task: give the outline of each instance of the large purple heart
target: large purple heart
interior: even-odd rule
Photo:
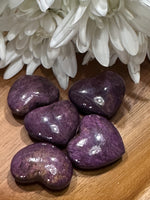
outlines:
[[[19,116],[23,116],[29,112],[30,111],[38,107],[50,104],[56,101],[58,101],[59,97],[59,90],[47,79],[41,76],[33,75],[26,75],[19,78],[19,79],[15,81],[10,90],[8,94],[8,104],[13,113]]]
[[[40,183],[53,190],[57,190],[64,189],[70,182],[72,176],[73,170],[72,165],[70,161],[66,155],[60,150],[56,147],[51,144],[41,143],[37,143],[28,146],[20,150],[13,158],[11,164],[11,172],[15,179],[18,183],[26,184],[31,183]]]
[[[93,115],[88,115],[86,116],[82,119],[79,131],[79,135],[75,136],[68,144],[67,149],[69,157],[75,166],[82,169],[96,169],[110,164],[121,158],[121,157],[125,151],[124,145],[121,137],[119,133],[112,123],[105,118],[98,115],[92,114]]]
[[[25,126],[28,132],[31,137],[40,141],[44,141],[52,143],[56,145],[63,146],[67,145],[68,141],[75,135],[79,122],[79,115],[75,107],[71,102],[67,100],[63,100],[63,101],[56,102],[50,105],[42,107],[35,109],[27,114],[24,120]]]
[[[69,96],[70,100],[74,103],[81,112],[85,114],[91,114],[93,113],[98,114],[104,116],[108,118],[112,117],[117,111],[121,104],[125,93],[125,85],[124,81],[121,77],[120,75],[111,71],[107,71],[103,72],[99,75],[93,78],[85,79],[81,80],[77,82],[70,88],[69,92]]]

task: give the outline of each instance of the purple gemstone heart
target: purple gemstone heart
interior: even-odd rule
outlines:
[[[27,75],[20,77],[12,86],[8,94],[8,100],[7,98],[8,104],[13,113],[19,116],[23,116],[29,112],[37,107],[38,107],[50,104],[56,101],[58,101],[59,97],[59,90],[47,79],[43,77],[34,75]]]
[[[71,180],[73,171],[72,165],[70,161],[66,155],[60,150],[56,147],[51,144],[41,143],[37,143],[28,146],[20,150],[13,158],[11,164],[11,172],[14,177],[16,181],[16,182],[24,184],[33,183],[40,183],[44,185],[48,188],[54,190],[58,190],[63,189],[68,186]]]
[[[69,142],[67,147],[68,155],[71,160],[76,167],[83,169],[96,169],[110,164],[121,158],[125,151],[124,145],[121,137],[119,133],[112,123],[107,120],[107,119],[98,115],[92,114],[93,115],[88,115],[83,118],[81,122],[79,131],[79,135],[76,136]]]
[[[42,107],[35,109],[27,114],[25,117],[24,121],[25,127],[31,137],[40,141],[44,141],[52,143],[59,146],[63,146],[67,145],[68,141],[75,135],[79,122],[79,115],[75,107],[71,102],[67,100],[63,100],[63,101],[56,102],[50,105]]]
[[[121,77],[121,76],[111,71],[107,71],[103,72],[99,75],[93,78],[85,79],[81,80],[77,82],[70,88],[69,93],[69,97],[70,99],[80,111],[84,114],[91,114],[93,113],[98,114],[104,116],[108,118],[112,117],[117,111],[119,108],[122,102],[125,92],[125,85],[124,81]]]

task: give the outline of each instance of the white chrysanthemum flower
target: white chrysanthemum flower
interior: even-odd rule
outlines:
[[[56,9],[50,9],[45,12],[41,12],[36,1],[24,0],[24,2],[16,9],[11,10],[7,7],[0,18],[0,31],[8,31],[5,37],[6,45],[6,56],[1,56],[2,59],[0,64],[0,68],[8,66],[4,74],[4,79],[9,79],[17,73],[23,68],[24,64],[27,65],[26,72],[28,74],[32,74],[38,66],[42,64],[46,69],[52,68],[53,71],[62,88],[67,89],[69,77],[73,77],[76,75],[77,69],[76,57],[73,44],[70,40],[65,46],[57,48],[51,48],[50,46],[51,38],[54,32],[57,27],[62,21],[62,12],[58,13]],[[2,38],[0,34],[0,40]]]
[[[26,63],[27,67],[26,74],[32,74],[37,67],[42,64],[47,69],[52,68],[53,71],[62,87],[67,88],[69,77],[74,77],[76,73],[77,69],[74,47],[72,41],[76,45],[76,49],[81,53],[86,53],[83,62],[84,65],[91,59],[96,58],[101,65],[106,66],[110,66],[114,64],[118,58],[125,64],[127,64],[129,73],[132,79],[136,83],[138,83],[140,79],[140,64],[145,60],[146,53],[150,59],[150,28],[149,24],[150,18],[150,0],[64,0],[0,0],[0,69],[8,65],[8,67],[4,75],[4,78],[8,79],[21,70]]]
[[[147,44],[148,40],[146,36],[150,34],[150,26],[148,25],[150,18],[150,1],[148,0],[104,0],[79,0],[74,2],[70,0],[67,5],[69,8],[69,12],[60,25],[56,30],[52,38],[51,43],[51,47],[59,47],[63,45],[67,44],[67,42],[73,39],[79,52],[83,53],[88,52],[83,62],[85,64],[91,58],[96,58],[101,65],[105,66],[109,66],[115,63],[116,59],[118,58],[124,63],[128,65],[129,73],[134,82],[138,83],[140,79],[140,65],[145,58],[147,50]]]

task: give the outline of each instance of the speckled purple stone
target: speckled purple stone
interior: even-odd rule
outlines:
[[[125,151],[124,145],[121,137],[119,133],[112,123],[110,122],[105,118],[98,115],[92,114],[93,115],[88,115],[83,118],[81,122],[79,133],[80,134],[76,136],[69,142],[67,147],[68,155],[71,160],[76,167],[83,169],[97,169],[110,164],[117,160],[122,156]]]
[[[19,116],[23,116],[30,111],[37,107],[47,105],[59,100],[59,90],[47,79],[43,77],[35,75],[26,75],[21,77],[16,81],[15,81],[10,90],[8,94],[8,104],[13,113]]]
[[[65,146],[71,138],[75,135],[79,122],[79,115],[77,110],[73,104],[69,101],[68,100],[64,100],[62,101],[56,102],[50,105],[38,108],[28,113],[25,117],[24,121],[25,127],[31,137],[40,141],[44,141],[52,143],[56,145],[63,146]]]
[[[56,147],[51,144],[41,143],[37,143],[28,146],[22,149],[16,154],[12,160],[11,165],[11,172],[14,177],[16,181],[16,182],[24,184],[24,183],[28,184],[29,183],[40,183],[44,185],[48,188],[54,190],[59,190],[63,189],[68,186],[71,180],[73,171],[71,162],[70,161],[66,155],[60,150]]]
[[[69,93],[69,98],[83,114],[91,114],[93,113],[98,114],[104,116],[108,118],[112,117],[116,112],[120,106],[122,102],[125,92],[125,85],[124,81],[121,77],[121,76],[114,72],[110,71],[104,71],[99,75],[93,78],[85,79],[81,80],[77,82],[70,88]]]

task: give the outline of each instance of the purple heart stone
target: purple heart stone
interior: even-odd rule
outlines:
[[[24,184],[35,183],[40,183],[44,185],[48,188],[54,190],[59,190],[63,189],[68,186],[71,180],[73,171],[72,165],[70,161],[66,155],[60,150],[56,147],[51,144],[41,143],[37,143],[28,146],[20,150],[13,158],[11,164],[11,172],[16,181],[16,182]]]
[[[112,123],[110,122],[105,118],[98,115],[92,114],[93,115],[88,115],[83,118],[81,122],[79,131],[79,135],[76,136],[69,142],[67,147],[68,155],[74,165],[79,168],[84,169],[97,169],[110,164],[117,160],[121,158],[125,151],[124,145],[121,137],[119,133]]]
[[[71,102],[67,100],[63,100],[63,101],[56,102],[50,105],[42,107],[35,109],[27,114],[25,117],[24,121],[25,127],[31,137],[40,141],[44,141],[52,143],[56,145],[63,146],[67,145],[68,141],[75,135],[79,122],[79,115],[75,107]]]
[[[114,115],[120,106],[122,102],[125,92],[125,85],[124,81],[121,77],[121,76],[111,71],[104,71],[99,75],[93,78],[85,79],[81,80],[77,82],[70,88],[69,93],[69,97],[70,99],[80,111],[84,114],[93,114],[91,113],[97,114],[110,118]]]
[[[26,75],[19,78],[19,79],[15,81],[10,90],[8,94],[8,104],[13,113],[19,116],[23,116],[29,112],[37,107],[38,107],[50,104],[56,101],[58,101],[59,97],[59,90],[47,79],[43,77],[34,75]]]

